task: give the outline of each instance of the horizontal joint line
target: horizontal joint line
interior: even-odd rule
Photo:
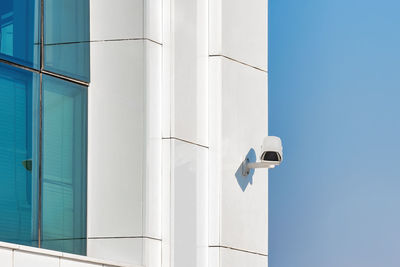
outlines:
[[[0,59],[0,63],[1,63],[14,67],[18,69],[21,69],[39,74],[43,74],[47,75],[64,80],[77,84],[82,85],[88,87],[89,85],[89,83],[78,80],[62,75],[45,70],[39,70],[29,67],[10,61],[2,59]]]
[[[88,43],[105,42],[109,42],[128,41],[148,41],[152,42],[161,46],[164,45],[161,43],[156,41],[149,38],[120,38],[118,39],[108,39],[100,40],[82,41],[74,41],[68,42],[52,43],[44,44],[44,46],[48,46],[65,45],[77,44]]]
[[[163,140],[176,140],[191,144],[205,148],[207,148],[208,150],[209,147],[205,145],[200,144],[193,142],[183,139],[175,137],[162,137]]]
[[[32,68],[16,63],[6,60],[2,59],[0,59],[0,62],[17,68],[22,69],[33,72],[38,73],[40,73],[40,71],[36,69]]]
[[[162,46],[163,44],[154,40],[147,38],[122,38],[118,39],[111,39],[97,40],[93,40],[89,42],[110,42],[127,41],[149,41],[159,45]]]
[[[152,42],[161,46],[163,46],[163,44],[154,40],[147,38],[143,38],[146,40]]]
[[[109,236],[105,237],[89,237],[87,238],[92,240],[101,239],[147,239],[159,241],[162,241],[162,239],[153,237],[145,236],[133,236],[117,237],[112,237]]]
[[[211,54],[213,55],[209,55],[209,57],[222,57],[227,59],[238,63],[255,69],[263,72],[268,73],[267,71],[258,67],[256,67],[241,61],[235,59],[224,55],[216,54]]]
[[[266,257],[268,257],[268,255],[266,254],[250,251],[236,248],[225,246],[211,245],[208,247],[213,248],[222,248],[229,249],[242,252],[252,254],[258,255]]]
[[[89,83],[78,80],[72,78],[57,74],[56,73],[44,70],[43,69],[42,73],[53,77],[61,79],[77,84],[88,87],[89,85]]]

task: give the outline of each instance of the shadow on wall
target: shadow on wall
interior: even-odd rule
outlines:
[[[253,184],[253,175],[255,171],[254,169],[250,169],[250,173],[246,176],[243,176],[243,171],[245,167],[246,159],[248,159],[250,163],[251,162],[256,162],[256,154],[254,149],[252,148],[251,148],[246,156],[244,160],[238,168],[235,174],[237,181],[243,192],[245,191],[249,183],[252,184]]]

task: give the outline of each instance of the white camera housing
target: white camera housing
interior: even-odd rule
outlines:
[[[262,154],[260,158],[261,161],[268,161],[279,162],[279,163],[275,165],[279,165],[282,161],[283,157],[283,152],[282,143],[280,138],[275,136],[268,136],[264,138],[264,139],[262,147]]]
[[[249,158],[246,158],[245,163],[243,170],[243,176],[247,176],[250,172],[251,169],[260,168],[273,168],[281,163],[283,159],[283,152],[282,143],[280,138],[275,136],[268,136],[264,138],[260,159],[260,162],[249,162]]]

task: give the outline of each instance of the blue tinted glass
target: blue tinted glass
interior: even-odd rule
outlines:
[[[40,55],[40,47],[39,43],[40,39],[40,15],[39,0],[1,0],[0,9],[0,58],[30,67],[38,69],[39,67]]]
[[[86,166],[87,120],[87,88],[48,76],[43,75],[43,177],[42,186],[43,196],[42,235],[42,247],[50,249],[79,254],[86,254]]]
[[[46,70],[81,80],[89,82],[90,77],[89,64],[90,55],[89,44],[89,0],[45,0],[44,9],[44,62]]]
[[[20,244],[35,246],[37,245],[37,237],[38,187],[38,155],[38,129],[37,124],[39,101],[39,79],[38,74],[14,68],[6,65],[0,64],[0,175],[0,240]]]

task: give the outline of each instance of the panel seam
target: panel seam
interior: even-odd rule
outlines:
[[[260,71],[266,73],[268,73],[268,71],[263,69],[249,64],[244,62],[227,56],[222,54],[210,54],[209,57],[222,57],[224,58],[238,63],[252,68]]]
[[[268,257],[268,254],[267,254],[256,252],[251,251],[237,248],[227,246],[217,245],[210,245],[209,248],[222,248],[238,251],[245,253],[258,255],[261,256]]]
[[[88,43],[105,42],[109,42],[128,41],[141,41],[139,40],[149,41],[159,45],[162,46],[163,44],[152,39],[148,38],[144,38],[138,37],[140,38],[124,38],[106,39],[94,40],[80,41],[66,42],[52,43],[44,44],[44,46],[49,46],[64,45],[75,44]]]
[[[151,240],[162,241],[162,239],[161,238],[157,238],[148,236],[122,236],[124,237],[118,236],[106,236],[104,237],[88,237],[87,239],[91,240],[108,239],[147,239]]]
[[[195,145],[200,147],[209,149],[209,146],[204,145],[190,141],[180,138],[176,137],[162,137],[162,140],[176,140],[190,144]]]

